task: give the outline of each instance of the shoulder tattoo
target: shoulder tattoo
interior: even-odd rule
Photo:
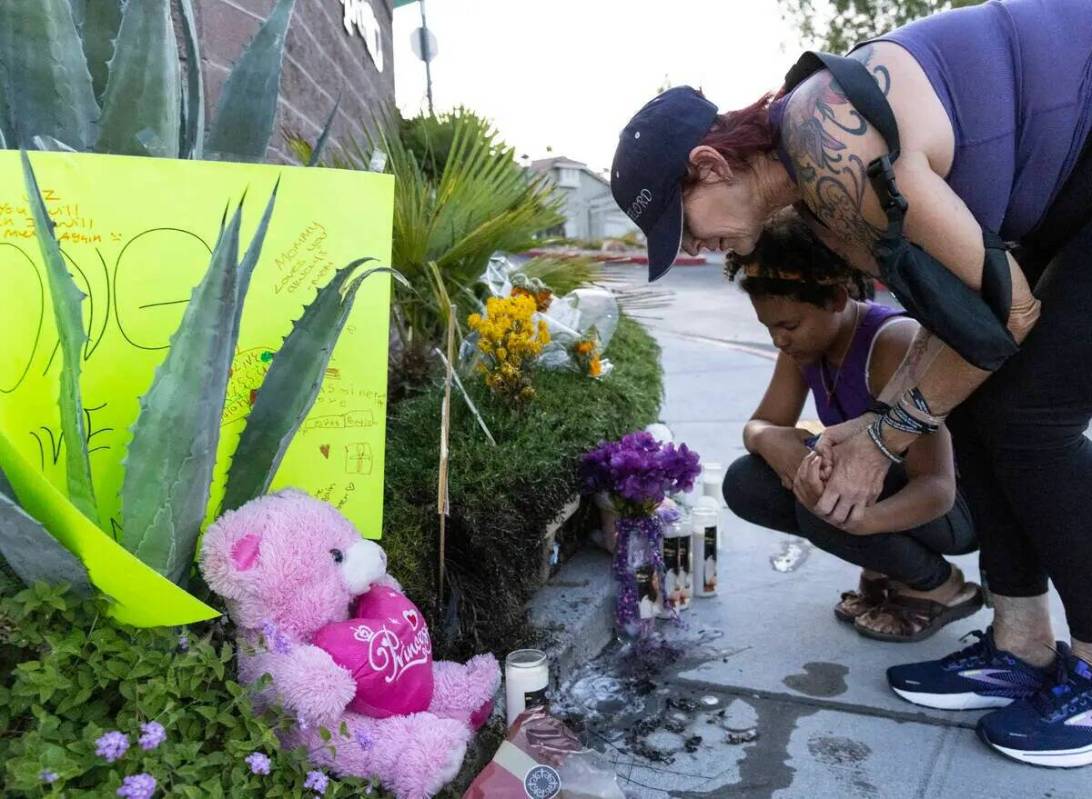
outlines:
[[[853,151],[853,140],[866,136],[871,126],[852,106],[830,73],[824,71],[813,78],[795,94],[787,110],[784,133],[785,145],[793,164],[806,204],[837,237],[869,249],[882,231],[867,221],[862,212],[865,191],[868,184],[866,164]],[[854,53],[852,57],[864,62],[886,95],[891,83],[890,72],[882,65],[870,65],[874,49],[869,45]]]

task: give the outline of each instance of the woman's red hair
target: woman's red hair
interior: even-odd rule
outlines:
[[[745,108],[718,115],[709,131],[699,144],[714,148],[726,161],[732,170],[748,169],[750,161],[755,157],[772,151],[777,145],[777,134],[769,119],[769,106],[776,96],[772,93],[766,93],[758,100]],[[696,169],[691,165],[683,182],[684,188],[698,181]]]

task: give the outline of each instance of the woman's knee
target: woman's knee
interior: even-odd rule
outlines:
[[[725,502],[735,515],[746,516],[745,511],[752,506],[763,492],[760,484],[770,481],[768,473],[773,474],[772,470],[761,457],[751,454],[739,458],[730,465],[726,472],[722,485],[722,491]]]

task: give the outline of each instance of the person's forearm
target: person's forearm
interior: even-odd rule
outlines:
[[[906,390],[916,386],[927,401],[933,415],[943,417],[964,401],[989,377],[991,373],[974,367],[929,331],[921,329],[901,365],[880,395],[880,401],[893,405]],[[1007,326],[1018,344],[1023,342],[1038,320],[1040,307],[1020,269],[1010,255],[1009,260],[1013,297]],[[884,430],[884,440],[895,451],[903,451],[916,439],[914,435],[887,427]]]
[[[763,420],[751,420],[744,427],[744,446],[751,453],[763,458],[780,476],[784,477],[788,474],[794,474],[800,463],[810,450],[803,444],[808,432],[798,428],[779,426]]]
[[[911,478],[905,487],[892,496],[877,503],[866,510],[859,534],[870,535],[905,531],[929,523],[949,512],[955,502],[955,490],[953,482],[946,478],[934,476]]]

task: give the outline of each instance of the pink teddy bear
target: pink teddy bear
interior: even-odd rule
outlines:
[[[239,677],[249,684],[268,672],[273,686],[257,698],[260,704],[279,700],[300,722],[284,741],[288,747],[307,746],[313,760],[337,773],[376,779],[402,799],[427,799],[458,775],[472,731],[487,720],[500,679],[498,661],[491,655],[475,657],[466,664],[431,661],[431,644],[423,618],[386,571],[387,556],[377,544],[367,540],[334,508],[299,491],[285,490],[253,501],[224,515],[209,528],[202,542],[200,567],[210,587],[224,598],[241,640]],[[334,754],[320,735],[320,727],[333,733]],[[338,733],[343,721],[350,730],[348,740]]]

